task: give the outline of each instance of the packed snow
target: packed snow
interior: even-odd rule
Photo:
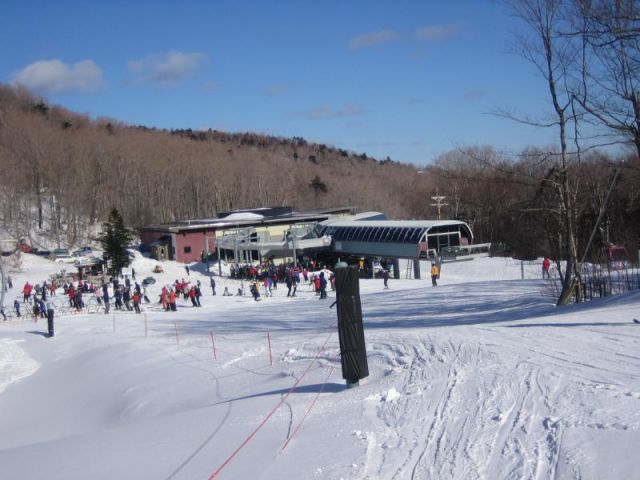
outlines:
[[[264,219],[263,215],[251,212],[240,212],[236,213],[233,213],[223,217],[222,221],[235,221],[256,220]]]
[[[42,478],[51,480],[94,479],[380,479],[640,479],[636,458],[640,443],[640,327],[631,320],[640,317],[640,291],[578,305],[556,308],[547,283],[540,278],[540,262],[526,263],[499,257],[444,264],[438,287],[433,287],[424,264],[422,280],[390,280],[385,290],[381,279],[362,279],[360,285],[370,376],[348,390],[341,375],[334,294],[321,301],[307,284],[299,287],[296,297],[287,297],[284,284],[257,303],[249,296],[221,296],[225,286],[234,294],[241,282],[215,276],[217,295],[212,296],[205,265],[193,263],[188,277],[183,265],[164,261],[164,274],[151,273],[157,262],[138,256],[133,264],[139,281],[150,275],[158,280],[149,290],[152,301],[140,315],[128,312],[57,315],[55,337],[46,339],[46,320],[21,317],[0,323],[0,477],[12,480]],[[202,308],[194,308],[182,299],[176,313],[164,312],[156,302],[161,286],[179,279],[202,282]],[[61,267],[43,258],[25,254],[21,272],[12,273],[14,285],[6,301],[8,309],[26,281],[39,283]]]

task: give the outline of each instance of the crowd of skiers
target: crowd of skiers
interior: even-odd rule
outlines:
[[[232,265],[230,268],[230,278],[234,279],[254,281],[263,280],[265,276],[270,277],[272,283],[276,284],[285,280],[287,274],[293,266],[292,264],[283,264],[275,265],[270,262],[258,266],[249,264],[243,265]],[[303,277],[305,282],[309,281],[310,272],[318,270],[320,266],[316,261],[309,261],[295,267],[300,277],[298,281],[299,284]]]
[[[56,280],[46,281],[33,285],[27,281],[22,289],[22,300],[15,298],[13,306],[17,317],[27,303],[35,318],[47,318],[50,313],[53,317],[54,305],[50,300],[52,296],[63,295],[68,298],[69,308],[80,311],[86,307],[88,299],[95,298],[95,303],[103,307],[105,313],[109,313],[111,308],[141,313],[141,303],[152,303],[148,295],[147,287],[138,283],[133,276],[125,276],[123,284],[117,277],[104,282],[99,286],[89,281],[80,280],[76,283],[68,281],[60,284]],[[310,285],[321,300],[327,298],[327,286],[335,291],[335,275],[329,271],[317,273],[310,272],[308,267],[317,268],[315,264],[294,266],[290,264],[275,265],[271,263],[258,266],[248,265],[231,267],[231,278],[250,280],[249,290],[254,299],[258,300],[261,296],[272,296],[279,283],[286,285],[287,297],[295,297],[299,284],[304,283]],[[162,287],[157,303],[166,311],[177,311],[179,298],[195,307],[201,307],[202,287],[200,280],[193,283],[183,278]],[[216,280],[210,276],[210,286],[212,295],[216,295]],[[243,288],[239,287],[235,296],[244,296]],[[232,296],[226,285],[222,296]],[[6,318],[5,312],[1,309],[0,314]],[[49,332],[53,337],[53,326]],[[13,288],[12,284],[8,282],[8,287]]]
[[[159,302],[165,311],[177,311],[177,300],[181,295],[185,301],[190,301],[193,307],[201,307],[201,303],[200,299],[202,296],[200,279],[194,285],[187,281],[183,279],[180,281],[176,279],[172,285],[164,285],[159,296]],[[213,294],[215,296],[215,280],[212,279],[211,285]]]
[[[146,287],[131,279],[127,276],[122,284],[118,278],[113,278],[99,286],[91,282],[81,280],[76,283],[66,281],[60,286],[54,280],[33,285],[26,281],[22,291],[23,303],[32,302],[34,315],[45,315],[47,298],[56,295],[60,289],[68,297],[69,307],[79,311],[86,307],[86,296],[94,296],[98,304],[104,307],[105,313],[109,313],[112,305],[116,310],[134,311],[141,314],[140,307],[143,301],[151,304]],[[265,264],[260,266],[249,265],[232,267],[232,277],[251,280],[249,290],[255,300],[259,299],[261,294],[265,296],[272,296],[279,283],[284,283],[287,289],[287,297],[295,297],[299,285],[303,282],[312,286],[316,295],[323,299],[327,297],[326,291],[328,284],[335,291],[335,274],[322,271],[318,274],[310,272],[307,267],[303,266]],[[201,307],[202,287],[200,280],[193,283],[182,278],[162,287],[158,302],[165,311],[177,311],[177,299],[183,298],[185,302],[190,302],[193,307]],[[212,295],[216,295],[216,283],[214,277],[210,277],[210,284]],[[20,316],[21,302],[16,298],[14,305],[16,315]],[[231,296],[232,294],[225,285],[222,296]],[[244,296],[244,291],[240,287],[235,296]]]
[[[298,286],[302,280],[312,286],[316,294],[321,299],[327,298],[327,285],[330,284],[332,290],[335,290],[335,275],[331,272],[328,279],[323,270],[318,274],[309,272],[305,267],[300,268],[289,265],[283,265],[280,271],[281,278],[284,278],[284,283],[287,288],[287,297],[295,297]],[[279,274],[272,266],[264,266],[261,270],[257,270],[255,276],[251,282],[249,288],[251,294],[256,301],[260,299],[260,287],[262,287],[263,294],[268,297],[273,296],[273,290],[277,289]],[[241,290],[238,294],[242,294]]]
[[[147,293],[147,287],[135,282],[132,287],[131,281],[127,276],[124,286],[120,284],[117,278],[111,280],[114,303],[114,309],[119,310],[134,311],[139,314],[141,310],[140,306],[143,300],[147,303],[151,303]],[[99,304],[103,304],[106,314],[110,311],[110,299],[109,284],[103,283],[100,290],[96,292],[96,298]]]
[[[48,285],[45,280],[42,285],[38,284],[32,285],[27,281],[22,290],[22,294],[23,304],[30,303],[33,315],[36,320],[39,318],[46,318],[48,325],[48,332],[47,337],[54,337],[54,324],[53,324],[55,308],[50,297],[56,294],[57,286],[53,281]],[[17,317],[21,317],[21,309],[22,305],[18,296],[14,300],[13,307]],[[8,320],[3,306],[0,304],[0,313],[4,320]],[[9,276],[6,284],[7,290],[14,287],[12,281]]]

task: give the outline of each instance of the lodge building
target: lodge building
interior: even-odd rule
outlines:
[[[265,259],[300,258],[322,258],[329,262],[339,257],[375,257],[396,260],[402,258],[417,260],[425,258],[436,258],[449,252],[469,251],[473,244],[473,233],[465,222],[454,220],[388,220],[381,212],[368,212],[352,215],[349,207],[297,212],[290,207],[266,207],[226,212],[214,218],[190,220],[142,227],[140,233],[142,242],[155,258],[173,260],[186,263],[200,261],[204,258],[227,259],[238,262],[251,262]]]

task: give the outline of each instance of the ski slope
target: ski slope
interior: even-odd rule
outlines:
[[[28,320],[0,323],[0,477],[10,479],[244,479],[278,480],[283,479],[640,479],[636,458],[640,442],[640,327],[631,320],[640,317],[640,292],[558,309],[540,277],[540,263],[525,265],[523,280],[520,261],[481,257],[472,261],[444,265],[439,286],[434,288],[425,273],[422,280],[390,280],[390,289],[384,291],[381,279],[360,281],[370,376],[348,391],[341,377],[333,293],[321,302],[307,286],[300,287],[296,298],[287,298],[283,284],[272,296],[255,303],[251,297],[220,297],[225,285],[234,293],[239,283],[216,277],[218,296],[212,296],[201,265],[193,265],[189,279],[203,282],[202,309],[181,304],[177,313],[168,313],[151,304],[141,316],[131,313],[75,315],[56,319],[56,337],[45,339],[46,323]],[[42,281],[54,267],[49,262],[26,254],[22,272],[14,275],[13,298],[26,280]],[[187,276],[182,266],[167,262],[153,293],[165,283]],[[139,257],[134,264],[139,279],[149,275],[156,262]]]

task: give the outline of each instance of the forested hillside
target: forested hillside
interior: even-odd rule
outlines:
[[[33,231],[74,246],[92,235],[91,225],[100,225],[114,206],[131,227],[180,219],[209,217],[226,210],[264,206],[289,205],[299,210],[350,205],[355,211],[380,210],[393,219],[426,219],[438,217],[430,197],[437,193],[446,197],[441,217],[465,220],[472,226],[477,242],[503,242],[515,255],[532,256],[562,251],[562,218],[558,213],[555,152],[548,148],[533,148],[508,157],[487,146],[455,150],[440,156],[425,168],[351,152],[297,138],[289,139],[252,134],[186,130],[172,131],[123,124],[114,120],[93,119],[50,104],[24,90],[0,86],[0,225],[15,238],[28,238]],[[615,158],[593,151],[572,163],[571,180],[575,197],[579,244],[586,244],[609,187],[614,169],[620,166],[620,174],[601,227],[597,230],[595,251],[606,242],[621,243],[636,251],[640,234],[640,168],[636,154]]]
[[[124,125],[114,120],[94,120],[47,103],[23,91],[0,86],[0,165],[2,169],[0,206],[2,222],[13,235],[27,235],[31,225],[67,231],[67,241],[73,244],[80,233],[80,222],[101,223],[111,208],[116,207],[131,226],[179,219],[208,217],[232,209],[266,206],[289,205],[298,210],[334,206],[351,206],[356,210],[380,210],[395,218],[423,218],[429,215],[428,198],[431,188],[426,177],[418,174],[417,167],[387,160],[379,161],[360,154],[308,142],[301,138],[287,139],[250,134],[228,134],[215,131],[193,132],[189,130],[165,131],[144,127]],[[42,220],[50,213],[53,223]]]

